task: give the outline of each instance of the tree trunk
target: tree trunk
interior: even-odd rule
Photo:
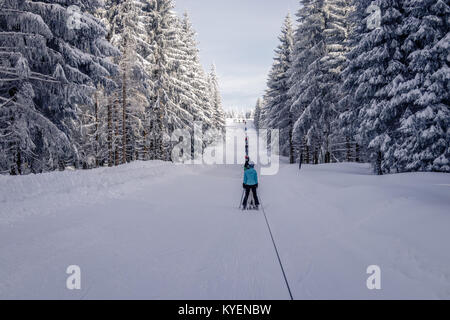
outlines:
[[[348,136],[346,139],[346,152],[347,152],[346,156],[347,162],[351,162],[351,148],[350,139]]]
[[[119,101],[117,97],[116,100],[114,104],[115,124],[115,143],[114,147],[115,151],[115,157],[114,161],[116,167],[117,166],[121,163],[120,162],[119,143],[118,143],[120,136],[120,132],[119,134],[120,129],[119,118],[119,112],[118,107]]]
[[[292,116],[290,113],[289,118],[290,118],[289,131],[289,137],[290,155],[290,164],[294,164],[295,162],[295,152],[293,142],[293,131],[292,120]]]
[[[128,163],[127,162],[127,130],[127,89],[126,76],[126,72],[124,69],[123,73],[122,86],[122,137],[122,164]]]
[[[16,160],[17,170],[18,175],[22,175],[22,163],[20,147],[17,144],[17,156]]]
[[[326,146],[325,159],[324,159],[326,164],[332,163],[331,162],[331,157],[330,148],[329,137],[327,134],[326,141]]]
[[[155,149],[154,126],[154,121],[152,120],[150,121],[149,130],[151,136],[149,140],[149,153],[150,151],[149,159],[154,160],[155,160]]]
[[[112,143],[113,137],[113,133],[112,112],[112,101],[110,97],[108,100],[107,112],[108,122],[107,136],[108,146],[108,166],[111,167],[113,166],[113,147]]]
[[[148,160],[149,156],[148,158],[148,150],[147,141],[148,133],[146,129],[144,129],[143,136],[143,145],[144,149],[143,152],[144,150],[143,159],[144,161]]]
[[[316,147],[314,147],[314,160],[313,160],[315,165],[318,165],[319,163],[319,155],[318,148]]]
[[[158,93],[158,122],[157,129],[158,127],[157,140],[157,149],[158,153],[157,158],[160,160],[165,160],[164,154],[163,141],[163,120],[164,116],[163,107],[161,101],[161,97],[164,96],[160,93]]]
[[[99,119],[99,113],[98,115],[99,109],[98,96],[98,92],[96,89],[95,96],[95,104],[94,108],[95,118],[95,142],[96,140],[95,147],[95,156],[96,166],[98,169],[99,165]]]
[[[310,146],[308,145],[306,145],[306,164],[310,164],[311,161],[310,156]]]
[[[356,143],[355,146],[355,160],[358,164],[360,161],[360,147],[358,143]]]
[[[383,156],[381,151],[378,151],[377,156],[376,167],[376,171],[377,175],[383,175],[382,168],[382,158]]]

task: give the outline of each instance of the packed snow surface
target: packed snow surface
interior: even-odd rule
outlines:
[[[114,168],[105,168],[89,171],[59,172],[19,177],[0,176],[0,299],[288,299],[289,296],[262,212],[241,212],[238,208],[242,190],[242,167],[238,165],[205,166],[201,165],[177,165],[159,162],[138,162]],[[450,299],[450,176],[446,174],[422,173],[381,176],[372,175],[369,166],[364,164],[337,164],[299,167],[282,163],[278,175],[261,177],[259,192],[295,299]],[[71,265],[80,265],[82,289],[70,291],[66,287],[66,268]],[[366,269],[373,264],[381,268],[381,290],[368,290]]]

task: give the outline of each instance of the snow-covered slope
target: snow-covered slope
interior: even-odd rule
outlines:
[[[285,299],[289,298],[262,212],[242,212],[237,209],[241,193],[241,167],[237,165],[219,166],[189,166],[149,162],[95,170],[57,173],[20,177],[0,177],[0,298],[52,298],[65,299],[126,298],[149,299]],[[297,166],[282,164],[279,174],[261,178],[260,193],[295,299],[324,298],[427,298],[431,299],[450,298],[450,176],[445,174],[409,174],[378,177],[371,175],[368,165],[344,164],[305,167],[299,172]],[[77,264],[82,270],[82,288],[79,292],[66,290],[66,267]],[[382,272],[382,291],[369,291],[366,286],[368,265],[380,265]]]
[[[276,234],[288,277],[292,283],[295,298],[354,299],[436,299],[450,299],[450,176],[446,174],[420,173],[385,176],[372,176],[368,165],[346,164],[307,166],[300,172],[293,166],[284,165],[277,176],[262,178],[264,204]],[[368,291],[366,284],[367,276],[366,271],[370,265],[380,266],[382,274],[382,290]]]

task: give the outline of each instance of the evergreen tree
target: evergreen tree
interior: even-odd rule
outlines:
[[[313,108],[306,109],[311,104],[321,104],[316,99],[321,100],[317,79],[314,86],[310,83],[311,79],[319,69],[320,60],[323,56],[325,51],[324,31],[325,27],[324,2],[316,0],[301,0],[301,6],[297,14],[298,27],[295,33],[295,45],[292,56],[292,66],[289,72],[289,103],[291,107],[291,113],[296,121],[294,125],[294,139],[297,144],[303,146],[304,160],[309,162],[311,153],[314,159],[314,163],[318,163],[321,140],[320,129],[311,120],[318,119],[319,115],[310,113],[317,110]]]
[[[220,93],[219,82],[215,65],[212,65],[209,77],[210,89],[210,93],[212,104],[212,115],[214,126],[217,130],[223,131],[225,127],[225,115],[223,109],[221,94]]]
[[[179,37],[180,37],[177,19],[173,12],[173,4],[172,0],[156,0],[152,2],[152,21],[149,32],[151,36],[150,42],[153,49],[153,65],[151,79],[154,86],[151,112],[153,144],[154,148],[153,159],[170,160],[170,133],[177,128],[183,128],[186,123],[193,123],[193,116],[183,108],[175,93],[184,90],[180,87],[185,83],[179,83],[176,75],[179,64],[176,60],[179,53]]]
[[[402,10],[402,1],[380,0],[374,2],[381,10],[382,15],[381,28],[369,29],[367,22],[368,16],[366,11],[370,3],[369,1],[355,1],[356,11],[355,16],[357,24],[353,36],[356,45],[349,54],[349,64],[344,73],[343,98],[340,103],[343,110],[341,118],[345,132],[354,131],[359,143],[368,147],[370,159],[377,174],[391,171],[390,162],[385,160],[391,157],[390,150],[396,134],[396,126],[401,115],[390,103],[390,95],[397,81],[400,81],[405,72],[405,58],[401,48],[403,36],[400,28],[402,21],[405,17]]]
[[[255,108],[254,115],[254,124],[256,129],[259,130],[260,128],[261,118],[261,114],[263,106],[263,103],[261,98],[258,98]]]
[[[339,151],[333,152],[333,147],[341,142],[341,138],[337,132],[336,119],[339,114],[338,105],[341,80],[341,74],[346,62],[346,54],[348,50],[347,40],[349,31],[349,23],[347,18],[351,8],[347,0],[325,0],[321,1],[305,1],[298,14],[299,22],[299,27],[296,33],[296,44],[293,56],[293,65],[290,75],[292,113],[298,115],[298,119],[295,125],[296,139],[298,144],[312,146],[314,163],[323,162],[327,163],[338,160],[341,156]]]
[[[352,10],[349,0],[326,0],[324,9],[325,13],[325,28],[324,32],[325,50],[323,58],[320,61],[320,70],[315,74],[315,78],[312,82],[317,82],[321,85],[323,97],[321,103],[317,105],[318,119],[314,119],[317,126],[322,125],[322,134],[321,149],[323,157],[321,160],[326,163],[344,160],[344,154],[341,150],[345,139],[341,134],[338,122],[338,118],[340,114],[339,105],[342,81],[342,72],[348,62],[346,56],[350,50],[348,40],[351,29],[350,22],[348,18]]]
[[[121,52],[121,56],[115,59],[120,68],[120,73],[116,81],[120,86],[118,93],[119,101],[122,111],[120,136],[122,141],[115,147],[121,151],[121,163],[129,162],[138,159],[145,160],[149,159],[148,137],[149,131],[150,96],[153,85],[150,78],[152,66],[153,52],[149,41],[150,37],[148,27],[152,22],[152,9],[149,2],[144,0],[128,0],[120,2],[110,0],[107,4],[105,18],[109,27],[109,36],[112,44],[118,47]]]
[[[264,124],[269,128],[280,130],[280,152],[284,155],[290,155],[291,162],[293,162],[293,152],[292,139],[293,121],[290,109],[288,93],[288,72],[291,66],[291,56],[293,49],[293,27],[289,14],[285,19],[281,34],[279,38],[280,44],[275,51],[274,63],[269,75],[268,88],[266,95],[267,100],[266,111],[267,122]]]
[[[5,0],[2,4],[0,44],[1,42],[0,92],[2,107],[0,107],[0,134],[9,137],[0,143],[2,156],[1,171],[11,170],[19,173],[28,172],[39,172],[64,168],[67,164],[76,165],[79,158],[77,146],[78,128],[77,105],[94,105],[93,97],[97,84],[101,84],[108,90],[115,86],[109,78],[116,68],[107,58],[118,53],[105,39],[106,33],[102,23],[91,15],[100,6],[97,1],[77,1],[79,8],[72,6],[73,1],[49,1]]]
[[[450,172],[450,130],[449,126],[450,116],[448,82],[449,84],[448,48],[450,41],[449,29],[450,9],[447,2],[436,0],[409,0],[403,2],[403,9],[408,19],[404,19],[400,31],[406,38],[402,44],[403,53],[406,57],[407,71],[396,79],[389,103],[389,108],[396,111],[398,115],[394,140],[387,151],[384,161],[387,165],[398,172],[411,171],[433,171]]]
[[[210,95],[210,91],[209,76],[207,76],[200,62],[198,46],[196,39],[196,33],[190,21],[188,14],[185,13],[181,22],[182,42],[184,46],[183,50],[184,54],[182,69],[183,73],[183,78],[187,88],[186,92],[191,98],[189,111],[193,116],[193,120],[197,122],[202,122],[203,126],[203,131],[214,128],[214,111],[212,105],[213,101]]]
[[[172,0],[106,0],[103,7],[103,1],[65,0],[52,1],[6,0],[1,2],[0,27],[0,151],[0,173],[19,174],[61,169],[68,165],[81,166],[86,169],[106,165],[112,166],[136,160],[162,159],[169,161],[172,147],[170,136],[175,129],[189,128],[193,134],[195,121],[202,121],[204,131],[211,129],[224,130],[225,121],[216,73],[207,76],[201,65],[194,31],[187,15],[180,19],[174,14]],[[215,140],[216,135],[207,136],[204,147]]]

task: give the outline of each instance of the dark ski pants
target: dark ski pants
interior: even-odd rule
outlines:
[[[255,205],[258,206],[260,205],[259,200],[257,193],[257,187],[256,185],[252,186],[245,185],[244,187],[245,189],[245,195],[243,203],[244,208],[248,207],[247,206],[248,199],[250,194],[250,191],[252,191],[254,200],[255,201]]]

